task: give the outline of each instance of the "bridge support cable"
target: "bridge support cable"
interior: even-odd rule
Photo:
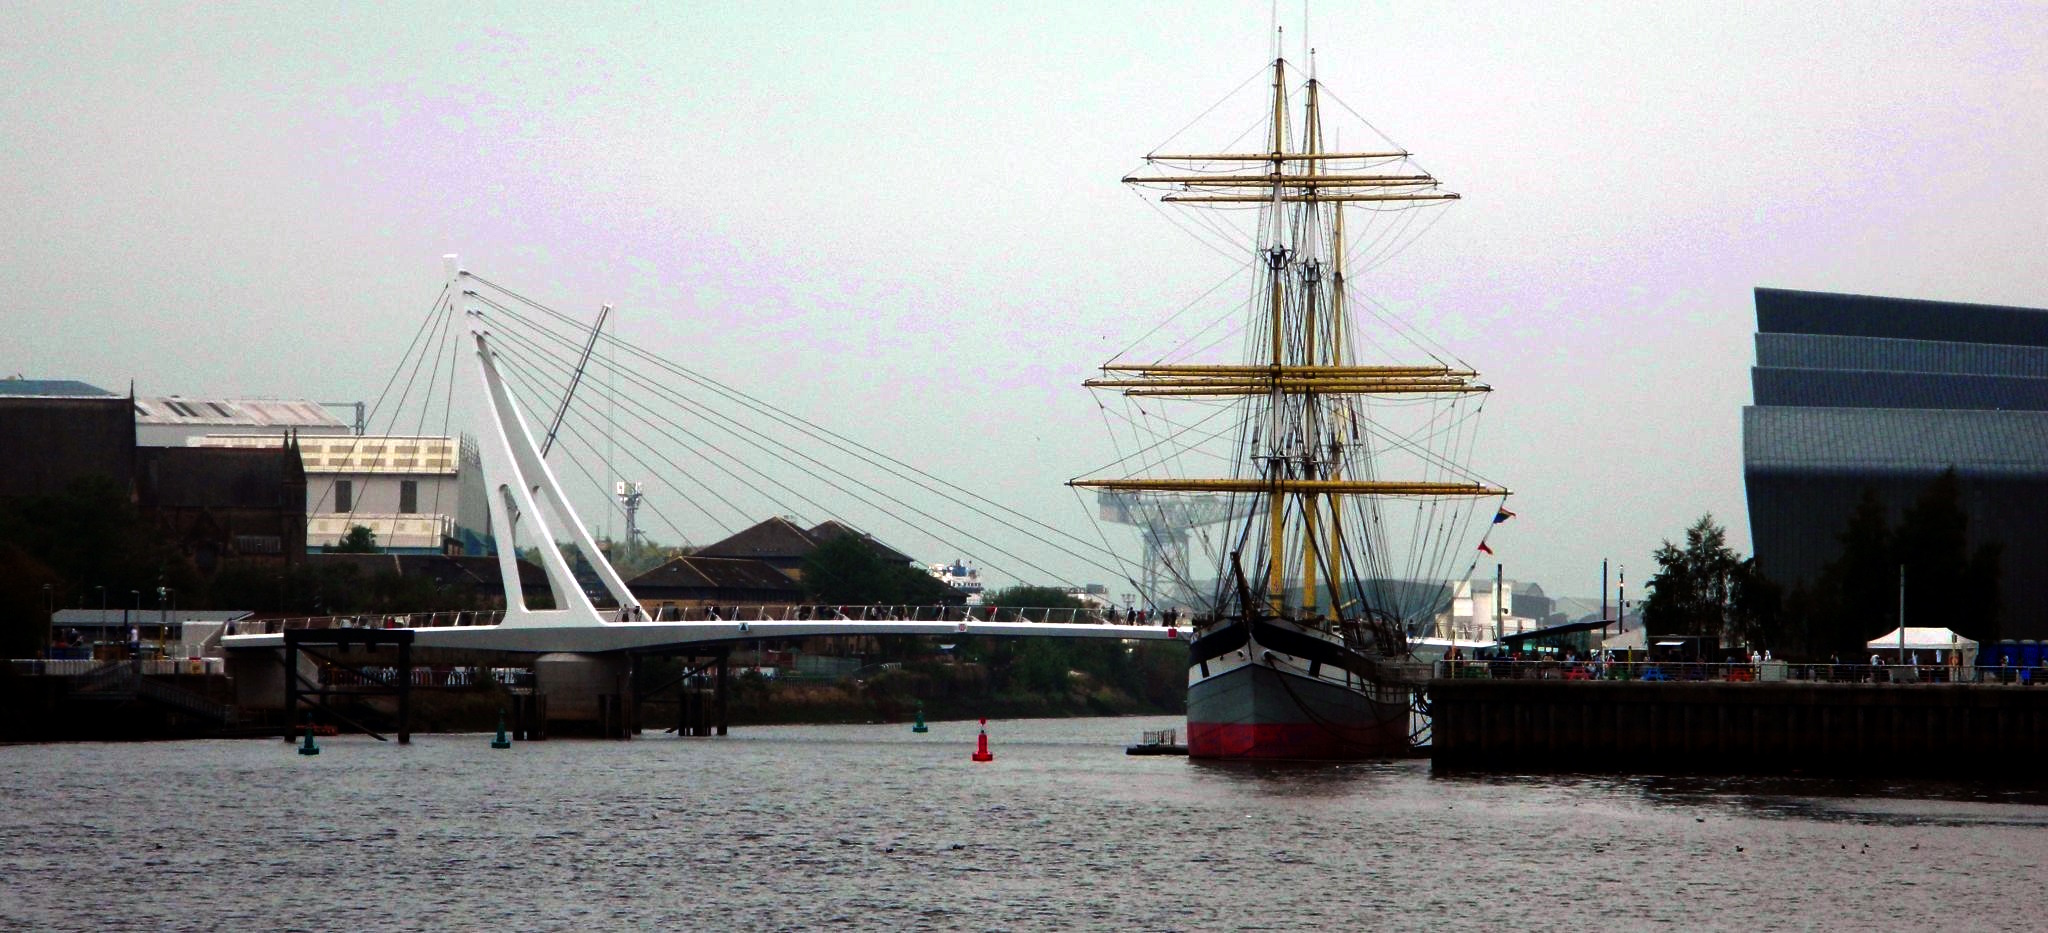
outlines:
[[[546,394],[532,385],[525,375],[534,372],[533,368],[523,365],[515,365],[506,370],[511,376],[514,382],[523,388],[530,399],[544,399]],[[596,444],[576,431],[573,422],[568,427],[570,437],[578,442],[596,458],[602,461],[603,457],[597,453]],[[580,403],[578,413],[588,426],[598,421],[599,416],[594,414],[598,406],[594,403],[586,400]],[[651,474],[658,475],[660,471],[655,469],[640,458],[631,445],[623,448],[624,452]],[[504,350],[505,338],[511,335],[506,332],[495,332],[500,339],[498,355],[513,363],[519,363],[518,359]],[[688,477],[688,473],[682,467],[650,445],[649,450],[653,455],[669,463],[671,467]],[[687,537],[678,526],[656,507],[655,511],[658,516],[687,541]],[[571,461],[596,488],[602,486],[579,462],[572,458]],[[684,499],[694,506],[716,525],[719,521],[686,495]],[[744,523],[747,514],[733,506],[720,495],[719,500],[727,504]],[[706,484],[705,489],[716,496],[715,488]],[[561,388],[559,383],[553,383],[558,392]],[[607,464],[616,470],[617,464]],[[615,508],[617,504],[608,499]],[[838,582],[851,582],[845,580]]]
[[[787,446],[777,450],[735,428],[726,428],[735,438],[787,463],[813,480],[841,493],[899,523],[912,528],[919,526],[831,478],[831,467],[798,449]],[[875,495],[913,513],[929,522],[945,528],[988,550],[1006,557],[1038,573],[1060,580],[1062,575],[961,528],[939,515],[919,508],[871,485],[846,477],[848,481],[865,488]],[[709,444],[703,438],[673,420],[637,403],[627,402],[622,407],[639,410],[639,416],[658,431],[664,425],[686,434],[693,439]],[[815,501],[763,472],[750,467],[758,475],[822,511],[829,511]],[[786,505],[749,484],[750,488],[787,512]],[[820,469],[814,470],[792,461],[792,457],[812,464]],[[721,458],[744,464],[741,458],[723,456]],[[727,470],[727,474],[746,482],[737,473]],[[1009,568],[990,566],[1008,573]],[[561,365],[558,360],[553,364],[558,370]],[[927,526],[924,533],[931,533]]]
[[[625,410],[628,415],[686,449],[711,452],[714,456],[705,461],[787,514],[802,516],[803,511],[793,509],[727,466],[727,462],[744,463],[713,442],[678,423],[659,418],[651,409],[622,395],[616,395],[607,399]],[[537,378],[545,378],[555,391],[560,392],[562,385],[558,378],[543,376],[539,368],[544,367],[559,375],[565,364],[528,339],[506,332],[499,335],[505,343],[525,350],[518,356]],[[744,525],[748,517],[747,512],[716,492],[716,487],[700,481],[671,458],[657,452],[655,456],[660,457],[685,478],[703,489],[732,511]],[[823,507],[757,468],[748,465],[749,471],[822,511]],[[594,403],[584,402],[585,409],[578,413],[601,428],[605,419],[594,412]]]
[[[605,494],[605,483],[597,478],[572,450],[568,461],[599,495],[610,510],[623,516],[625,510],[616,498]],[[583,447],[590,458],[616,470],[619,465],[605,459],[594,442],[577,431],[573,424],[563,423],[567,437]],[[516,366],[508,371],[516,390],[536,404],[545,398],[522,373],[524,367]],[[690,542],[687,534],[678,523],[671,519],[654,503],[643,503],[687,546]],[[659,472],[646,464],[630,448],[625,452],[649,473]],[[688,497],[683,497],[685,501],[703,513],[706,518],[716,523],[717,519]],[[518,358],[506,352],[500,347],[500,356],[517,364]]]
[[[848,437],[638,347],[612,334],[605,334],[602,340],[653,367],[720,395],[820,443],[936,493],[929,487],[910,478],[914,476],[963,497],[960,504],[1016,530],[1023,530],[1013,522],[996,518],[975,507],[975,502],[1066,540],[1059,546],[1098,550],[1094,543],[860,443]],[[468,274],[467,279],[488,287],[559,322],[572,323],[572,319],[547,306],[479,276]],[[645,378],[633,369],[622,366],[617,370],[631,378]],[[655,384],[651,387],[672,399],[682,397]],[[553,339],[563,340],[559,334],[534,324]]]
[[[515,332],[501,328],[492,332],[496,354],[510,365],[502,369],[513,383],[523,388],[528,398],[538,402],[566,391],[563,383],[547,376],[544,370],[550,369],[558,374],[566,368],[566,364],[561,357],[550,355],[546,349],[537,346],[530,340],[517,336]],[[599,404],[586,398],[579,398],[573,410],[586,424],[602,428],[602,416],[598,414]],[[747,482],[745,478],[729,470],[724,471],[786,512],[793,511]],[[647,414],[640,416],[645,425],[675,440],[662,425],[648,418],[661,418],[651,409],[646,409]],[[520,355],[507,351],[508,344],[526,347],[536,354],[536,358],[544,363],[533,362]],[[567,426],[573,437],[596,456],[596,445],[576,431],[572,422]],[[633,446],[628,445],[620,449],[651,473],[660,473],[639,457]],[[673,468],[687,476],[687,471],[649,444],[649,452],[668,463]],[[713,448],[721,456],[711,461],[715,467],[726,461],[734,459]],[[745,515],[721,496],[717,497],[745,521]],[[628,400],[625,406],[631,416],[637,406]],[[759,475],[771,483],[780,484],[771,476],[755,471]],[[583,470],[585,477],[595,485],[599,485],[587,470]],[[536,388],[536,382],[546,384],[551,391]],[[703,439],[692,433],[691,438],[700,441],[699,450],[703,445]],[[662,514],[662,519],[675,528],[675,523]],[[716,495],[715,488],[706,484],[705,489]],[[817,505],[814,501],[804,496],[806,502]],[[579,470],[583,469],[580,463],[575,463]],[[482,299],[489,305],[489,299]],[[617,464],[607,464],[616,468]],[[706,518],[712,517],[706,512]]]
[[[504,339],[511,335],[500,333],[499,354],[518,365],[512,371],[514,381],[524,388],[528,397],[540,403],[549,397],[545,389],[537,384],[548,381],[524,355],[512,352],[506,345],[520,343],[517,339]],[[747,513],[722,495],[710,484],[701,481],[686,468],[649,445],[649,452],[668,467],[732,513],[736,520],[745,521]],[[590,457],[616,470],[620,465],[604,457],[595,442],[577,430],[574,423],[565,423],[569,436],[583,446]],[[595,412],[595,403],[583,401],[578,408],[568,410],[583,420],[586,427],[603,429],[604,425]],[[650,475],[659,475],[662,471],[647,461],[630,445],[623,451],[635,464]],[[680,497],[715,526],[722,527],[726,524],[690,495]],[[571,459],[598,492],[605,493],[604,484],[577,460]],[[677,533],[687,539],[680,526],[650,503],[650,508]],[[614,509],[620,508],[615,500],[605,496]]]
[[[375,400],[360,420],[365,430],[373,426],[400,375],[405,374],[410,366],[411,373],[394,409],[387,417],[387,424],[395,424],[399,411],[403,408],[420,365],[416,352],[421,352],[422,340],[432,331],[438,335],[445,324],[451,297],[451,288],[445,285],[421,321],[401,356]],[[312,502],[314,509],[331,500],[339,477],[339,472],[330,478]],[[353,461],[365,437],[363,430],[354,433],[344,459]],[[357,503],[352,501],[348,516],[352,522]],[[435,344],[435,339],[428,339],[428,345]]]
[[[416,425],[423,426],[431,404],[440,368],[440,347],[453,340],[454,323],[451,303],[438,307],[426,340],[418,345],[419,353],[409,353],[407,359],[401,362],[401,370],[410,362],[410,371],[395,403],[389,412],[381,437],[397,436],[420,371],[427,366],[430,356],[433,363],[428,382],[423,393]],[[344,525],[344,533],[354,526],[354,518],[367,497],[359,496],[352,498]],[[382,458],[378,458],[362,471],[373,476],[385,469]],[[349,457],[353,459],[356,448],[362,444],[364,435],[357,435],[351,446]],[[374,408],[365,420],[368,427],[375,429],[376,413]],[[455,375],[451,368],[449,379],[454,379]]]
[[[929,533],[929,528],[907,520],[831,479],[834,468],[799,448],[756,435],[728,417],[676,394],[630,369],[622,367],[616,370],[631,382],[685,406],[740,441],[772,455],[799,470],[813,480],[848,495],[905,526]],[[841,473],[847,480],[931,522],[936,523],[988,549],[1004,555],[1038,573],[1058,579],[1064,575],[1049,570],[1024,557],[971,534],[937,514],[925,511],[876,487]],[[709,442],[674,420],[621,396],[616,398],[651,426],[664,425],[704,443]],[[971,510],[1052,548],[1067,550],[1067,544],[1053,541],[967,503],[960,503]],[[561,335],[537,325],[489,298],[479,299],[512,320],[522,323],[560,344],[564,339]],[[898,478],[937,494],[937,489],[898,474]],[[766,478],[816,506],[815,501],[762,474]],[[565,369],[567,364],[550,355],[556,369]],[[532,349],[532,340],[523,338],[516,341]],[[796,461],[812,464],[820,469],[808,469]],[[1100,550],[1090,543],[1090,550]]]
[[[627,378],[654,392],[662,394],[698,415],[740,441],[774,455],[784,461],[801,460],[815,465],[823,470],[834,471],[834,467],[810,455],[798,447],[764,437],[719,412],[681,396],[671,396],[668,391],[659,385],[629,370],[621,369]],[[1066,544],[1049,540],[1015,524],[976,507],[973,503],[954,500],[968,509],[1051,547],[1066,548]],[[639,406],[641,418],[651,425],[661,423],[678,430],[703,443],[709,443],[681,424],[644,406]],[[870,484],[861,483],[848,475],[848,479],[903,507],[915,510],[912,506]],[[794,466],[811,478],[841,491],[851,493],[815,471],[806,469],[792,462]],[[937,489],[899,475],[898,478],[936,494],[945,495]],[[915,528],[916,526],[885,510],[881,510],[891,518]],[[919,510],[919,514],[933,521],[944,522],[937,516]],[[551,333],[544,328],[536,328],[541,332],[560,342],[560,336]],[[807,497],[803,497],[817,507],[823,508]],[[956,531],[961,531],[957,527],[948,525]],[[524,322],[514,313],[514,317]],[[776,483],[787,488],[786,484]],[[774,449],[770,449],[768,445],[773,445]],[[868,503],[872,507],[881,508]]]

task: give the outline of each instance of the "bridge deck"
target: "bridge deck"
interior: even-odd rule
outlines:
[[[407,629],[414,632],[419,647],[536,652],[610,652],[769,639],[845,635],[889,635],[1107,638],[1129,640],[1186,640],[1186,628],[1149,624],[1109,623],[1105,615],[1092,610],[961,607],[736,607],[729,612],[739,618],[707,618],[550,625],[505,625],[497,613],[367,615],[265,620],[239,623],[235,632],[220,638],[223,649],[281,648],[285,631],[333,628]],[[700,609],[689,615],[710,615]]]

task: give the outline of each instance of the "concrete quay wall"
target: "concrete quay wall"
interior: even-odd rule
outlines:
[[[1814,773],[1957,777],[2012,777],[2048,780],[2048,686],[1767,683],[1671,683],[1440,679],[1429,682],[1433,768],[1452,771],[1576,771],[1622,773]]]

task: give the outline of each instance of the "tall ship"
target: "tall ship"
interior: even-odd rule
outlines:
[[[1103,405],[1121,456],[1114,466],[1069,484],[1153,503],[1163,511],[1186,501],[1221,502],[1227,517],[1171,570],[1194,629],[1188,667],[1188,754],[1213,759],[1360,759],[1408,754],[1418,691],[1428,668],[1410,653],[1408,640],[1449,604],[1449,581],[1470,574],[1509,492],[1466,468],[1489,387],[1463,362],[1352,281],[1398,252],[1432,222],[1421,218],[1458,197],[1359,116],[1354,130],[1341,117],[1357,115],[1314,77],[1295,68],[1277,50],[1269,68],[1248,81],[1252,126],[1230,144],[1162,144],[1124,182],[1157,201],[1177,226],[1232,256],[1238,271],[1204,295],[1218,316],[1199,327],[1201,298],[1162,328],[1165,348],[1127,349],[1086,382]]]

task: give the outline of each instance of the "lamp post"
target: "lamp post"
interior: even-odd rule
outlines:
[[[1502,564],[1497,563],[1493,594],[1493,604],[1495,618],[1494,639],[1497,646],[1504,636],[1504,616],[1505,616],[1502,584],[1503,574]]]
[[[49,659],[52,641],[52,630],[54,626],[54,589],[52,584],[46,583],[41,586],[45,595],[48,612],[47,623],[43,632],[43,655],[45,659]]]
[[[169,617],[174,613],[175,592],[172,588],[160,586],[157,591],[159,599],[159,628],[158,637],[159,659],[165,657]]]
[[[132,618],[129,609],[124,609],[124,627],[131,658],[139,662],[140,656],[140,647],[139,626],[141,595],[140,590],[131,590]]]
[[[108,612],[106,588],[102,585],[97,585],[93,588],[99,593],[100,610],[98,620],[98,637],[103,640],[108,619]]]

